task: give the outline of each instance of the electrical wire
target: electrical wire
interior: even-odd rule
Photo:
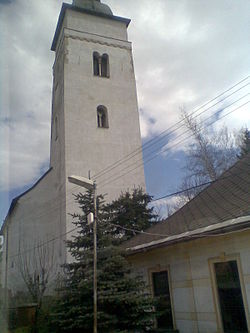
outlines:
[[[106,179],[102,182],[98,183],[98,187],[107,185],[111,181],[113,182],[123,177],[129,173],[146,164],[157,157],[158,157],[158,155],[171,150],[172,149],[190,138],[193,135],[191,135],[187,137],[178,142],[172,146],[170,147],[168,147],[162,150],[156,154],[152,156],[152,157],[145,161],[140,163],[139,165],[134,168],[129,170],[121,175],[118,175],[118,176],[114,178],[114,176]],[[246,102],[233,110],[230,111],[226,114],[221,117],[222,118],[217,119],[206,126],[207,127],[231,114],[249,103],[249,101]],[[240,99],[236,101],[238,101],[243,98],[250,94],[247,94]],[[129,167],[127,167],[122,170],[125,170]],[[230,107],[232,105],[231,103]],[[132,165],[133,164],[129,165],[132,166]]]
[[[101,177],[114,169],[135,157],[143,152],[145,156],[145,151],[169,136],[173,135],[178,130],[185,126],[184,119],[183,119],[178,122],[171,127],[176,127],[174,129],[164,134],[164,136],[160,137],[158,137],[162,135],[161,134],[152,139],[152,140],[156,140],[147,147],[145,148],[140,148],[140,151],[131,155],[129,158],[122,160],[118,163],[113,163],[115,164],[112,168],[108,169],[107,170],[107,167],[105,172],[100,172],[98,176],[92,176],[95,180]],[[211,109],[211,108],[225,100],[227,98],[231,96],[235,93],[247,86],[249,83],[244,86],[240,88],[236,91],[209,107],[204,110],[197,115],[192,118],[195,119]],[[234,102],[230,104],[226,107],[223,109],[225,109],[232,105],[238,101],[246,97],[249,94],[246,94],[235,102]],[[141,157],[138,157],[140,158],[133,162],[133,164],[141,161]],[[167,144],[166,143],[162,143],[160,147],[161,147]],[[184,133],[184,134],[189,132],[188,128]],[[155,151],[151,151],[148,155],[152,154]],[[195,112],[192,113],[188,115],[191,116],[195,113]],[[178,124],[182,124],[181,125],[177,127]],[[180,135],[183,135],[183,131],[182,134]],[[212,114],[211,117],[213,116]],[[165,132],[168,130],[164,131]]]
[[[40,243],[36,246],[22,252],[19,252],[13,255],[10,255],[9,258],[10,259],[32,251],[37,248],[38,248],[62,238],[62,237],[75,231],[80,227],[75,227],[67,232],[54,237],[44,242]],[[127,231],[132,231],[130,232],[136,233],[154,236],[165,237],[174,236],[171,234],[160,234],[137,230],[138,229],[124,227],[110,222],[105,222],[110,225]],[[230,176],[237,176],[237,174],[232,174],[229,176],[217,179],[217,180],[205,183],[200,185],[201,186],[212,184],[232,177]],[[178,194],[176,193],[178,192],[174,192],[163,197],[167,197],[172,196]],[[155,200],[152,200],[152,202],[162,199],[163,198],[159,198]],[[213,201],[213,197],[209,195],[210,200]],[[246,173],[249,173],[249,170],[245,170]],[[184,190],[180,192],[182,192],[189,190],[187,189]],[[234,218],[237,216],[233,216]]]
[[[250,77],[248,76],[246,77],[235,84],[231,87],[221,93],[212,99],[205,103],[201,106],[195,109],[192,114],[198,111],[210,103],[214,101],[237,86],[245,81]],[[169,128],[165,130],[157,136],[150,140],[142,146],[145,146],[161,136],[162,134],[167,132],[170,129],[175,127],[183,121],[184,120],[180,120],[180,121],[175,124],[174,124]],[[218,102],[207,109],[204,111],[206,111],[215,105],[219,103],[225,99],[229,97],[240,90],[250,84],[248,83],[246,84],[230,94],[223,99],[219,101]],[[106,171],[108,169],[106,168],[97,173],[96,175]],[[71,187],[70,191],[74,191],[73,190],[78,188],[78,186],[73,186],[75,187]],[[116,164],[125,159],[126,159],[126,155],[125,157],[118,161],[113,164]],[[135,152],[131,152],[129,155],[133,153]],[[21,199],[25,201],[27,200],[23,199]],[[202,114],[204,112],[203,110]],[[162,139],[161,137],[160,141]],[[60,196],[60,195],[61,194],[57,195]]]
[[[230,175],[226,177],[219,177],[218,179],[206,182],[193,186],[186,188],[183,190],[178,191],[170,193],[155,199],[151,200],[151,202],[155,202],[166,198],[178,195],[184,193],[188,192],[188,191],[202,187],[213,184],[213,183],[227,179],[233,177],[231,176],[235,176],[240,177],[236,174],[234,174],[230,173]],[[244,171],[242,170],[241,172],[245,173],[245,172],[250,174],[250,171],[244,170]],[[246,163],[249,167],[250,169],[250,165],[249,165]],[[229,172],[229,170],[226,170],[226,172]],[[245,179],[244,180],[245,182]]]
[[[66,203],[69,204],[69,203],[73,203],[75,200],[74,198],[70,199],[66,199],[66,195],[65,198],[62,203],[61,201],[58,203],[58,207],[54,206],[53,207],[53,211],[57,208],[59,208]],[[249,103],[249,102],[244,103],[244,104],[233,110],[232,110],[220,118],[212,122],[208,125],[206,126],[209,126],[214,123],[220,120],[233,112],[234,112],[240,108],[241,107]],[[176,144],[170,148],[168,148],[160,152],[161,153],[173,148],[173,147],[182,143],[191,137],[191,135],[189,135],[189,136],[180,141]],[[114,181],[133,171],[142,165],[139,165],[132,169],[122,175],[120,175],[116,178],[111,180]],[[228,107],[234,104],[240,100],[244,98],[250,94],[246,94],[246,95],[242,97],[234,102],[231,103]],[[48,215],[48,211],[45,213],[43,213],[37,216],[35,216],[36,218],[40,218],[44,216]],[[157,155],[150,158],[149,160],[145,161],[145,165],[147,163],[158,156],[159,154],[158,152]],[[109,181],[105,184],[106,183],[102,184],[103,183],[98,184],[98,188],[100,188],[100,186],[104,186],[109,183]],[[34,213],[33,215],[32,212],[29,216],[34,218]],[[77,189],[78,187],[79,186],[74,186],[74,189]],[[213,115],[206,118],[208,119],[212,117],[213,117]],[[28,216],[26,214],[25,218],[27,219]],[[70,191],[74,190],[71,187]]]
[[[248,76],[238,82],[231,87],[224,91],[201,106],[197,108],[192,112],[189,114],[192,115],[203,108],[219,98],[237,86],[245,81],[250,77]],[[101,174],[106,173],[109,169],[115,165],[122,163],[131,155],[137,152],[141,153],[141,147],[138,148],[114,163],[113,163],[94,175],[93,178],[98,178]],[[155,137],[151,139],[141,146],[144,148],[144,149],[153,142],[160,137],[176,126],[180,124],[184,120],[181,120],[174,124],[167,129],[162,132]],[[240,88],[228,96],[228,97],[237,92],[248,85],[249,83],[246,84],[246,85]],[[218,104],[217,102],[215,105]]]
[[[229,91],[236,86],[249,78],[249,76],[239,82],[235,85],[219,95],[215,98],[204,104],[203,105],[203,106],[206,105],[220,96],[224,94]],[[61,205],[66,203],[67,199],[66,199],[62,202],[61,200],[58,204],[58,206],[55,206],[54,204],[53,209],[55,209],[61,207]],[[171,150],[174,146],[178,146],[178,145],[191,137],[191,135],[179,142],[172,147],[170,148]],[[119,171],[121,172],[125,170],[129,167],[134,166],[132,165],[138,162],[138,161],[141,162],[141,159],[140,159],[134,163],[130,164],[128,167],[124,168],[121,170]],[[246,94],[246,95],[237,100],[233,102],[229,105],[226,107],[228,107],[239,101],[241,99],[247,96],[249,94]],[[69,191],[71,192],[79,188],[78,186],[72,186]],[[184,134],[189,132],[188,129],[187,131],[176,137],[182,136]],[[41,217],[47,214],[48,213],[43,214],[42,212],[38,217]],[[151,161],[151,157],[150,159],[145,161],[145,165],[147,163]],[[160,151],[156,156],[152,158],[152,159],[158,156],[162,151]],[[142,165],[144,164],[144,163],[141,163],[138,167],[134,168],[136,169]],[[98,185],[98,187],[102,186],[102,185],[101,181]],[[68,194],[68,189],[66,192],[65,199],[69,193]],[[28,199],[23,199],[22,198],[23,202],[28,201]],[[60,193],[55,197],[60,197],[61,195],[61,193]],[[203,107],[199,107],[197,110],[201,109]],[[73,202],[74,199],[70,201],[70,203]],[[211,117],[213,117],[213,115],[207,118],[208,119]],[[176,126],[176,124],[175,123],[172,127]],[[132,169],[132,170],[128,172],[132,172],[134,169]],[[165,152],[167,150],[165,149],[163,152]],[[30,214],[30,216],[33,216],[33,214]],[[126,172],[123,176],[127,174]],[[105,185],[107,184],[103,184],[103,186]],[[26,218],[28,217],[26,214]],[[180,123],[179,121],[177,124]],[[149,153],[152,154],[153,152]],[[119,176],[117,179],[120,178]],[[246,86],[245,84],[244,88]],[[204,112],[208,110],[203,111]],[[211,122],[210,126],[212,124]],[[151,155],[146,156],[147,157]],[[243,87],[239,88],[240,89]],[[168,130],[164,131],[165,132]]]
[[[203,106],[207,105],[220,96],[226,93],[226,92],[231,90],[231,89],[239,84],[249,78],[249,76],[247,77],[241,81],[237,83],[237,84],[230,88],[226,91],[219,95],[215,98],[204,104]],[[229,114],[235,111],[241,107],[245,105],[250,102],[247,102],[234,110],[223,116],[223,118]],[[69,233],[70,233],[77,229],[75,228],[59,236],[60,237]],[[238,101],[248,95],[248,94],[244,96],[231,104],[230,105],[230,106]],[[55,238],[53,238],[49,241],[45,243],[47,243],[53,241],[53,240],[59,238],[57,237]],[[48,214],[48,212],[44,213],[46,214],[41,214],[40,217]],[[152,201],[156,201],[161,199],[159,198],[155,200]],[[77,186],[73,187],[76,189],[79,187]],[[63,203],[59,203],[59,207],[61,204]],[[199,185],[199,187],[202,186],[204,185]],[[215,121],[217,121],[221,119],[221,118],[217,120]],[[65,200],[65,204],[66,202],[68,200]],[[72,188],[69,190],[72,191]],[[248,84],[244,86],[244,87],[248,85]],[[71,202],[71,200],[67,202]],[[242,89],[241,87],[239,90]],[[167,130],[163,131],[166,132]],[[201,109],[201,108],[202,107],[198,108]],[[150,139],[149,143],[151,141]],[[128,171],[131,172],[131,171],[132,170]],[[186,191],[188,190],[187,188]],[[33,214],[32,215],[33,217]]]

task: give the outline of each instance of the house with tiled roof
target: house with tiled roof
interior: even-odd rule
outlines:
[[[158,319],[158,328],[165,329],[177,329],[181,333],[250,332],[250,326],[250,215],[250,154],[248,154],[227,171],[221,175],[221,177],[206,188],[173,215],[142,233],[134,237],[125,244],[126,249],[135,274],[143,275],[148,284],[151,291],[158,301],[158,309],[161,314]]]

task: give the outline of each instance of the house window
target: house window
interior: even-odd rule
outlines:
[[[157,323],[157,327],[161,329],[173,329],[173,320],[172,313],[171,300],[169,286],[168,272],[166,269],[165,271],[155,272],[152,273],[153,293],[156,301]]]
[[[110,127],[108,125],[108,115],[107,108],[105,106],[101,105],[97,107],[97,122],[98,128],[106,128]]]
[[[236,260],[232,260],[230,261],[222,262],[218,262],[214,263],[214,268],[216,283],[218,297],[221,317],[224,330],[224,333],[230,333],[234,332],[241,333],[248,333],[246,318],[242,293],[240,282],[239,273]]]
[[[101,55],[97,52],[94,52],[93,55],[93,72],[95,76],[105,77],[109,77],[109,56],[106,54]]]

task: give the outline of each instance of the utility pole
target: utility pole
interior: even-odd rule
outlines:
[[[93,305],[93,314],[94,318],[93,323],[93,333],[97,333],[97,202],[96,193],[97,187],[96,183],[89,179],[83,177],[77,176],[72,176],[68,177],[69,182],[73,183],[85,188],[93,191],[94,209],[93,233],[93,248],[94,246],[93,253]],[[90,177],[90,173],[89,171],[89,175]]]
[[[97,211],[96,192],[96,184],[95,182],[93,187],[94,203],[94,216],[93,227],[94,247],[94,261],[93,259],[94,265],[94,283],[93,287],[94,293],[93,298],[94,296],[94,326],[93,333],[97,333]]]

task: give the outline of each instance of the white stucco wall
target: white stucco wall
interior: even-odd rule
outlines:
[[[47,249],[49,261],[53,253],[54,268],[55,272],[65,260],[66,257],[64,241],[65,225],[62,215],[63,211],[62,206],[63,196],[60,190],[52,169],[36,186],[19,199],[13,210],[5,222],[5,226],[3,230],[4,240],[4,245],[1,280],[2,286],[5,287],[5,278],[7,273],[7,288],[15,292],[19,290],[25,290],[23,278],[21,278],[19,264],[21,260],[32,261],[35,252],[34,247],[40,246]],[[6,255],[7,257],[7,271],[6,269]],[[8,251],[6,246],[8,242]]]
[[[109,172],[96,178],[98,194],[105,194],[105,200],[109,201],[117,198],[121,193],[139,186],[145,189],[145,183],[141,145],[141,141],[135,79],[133,64],[131,44],[127,39],[127,28],[125,22],[118,21],[102,17],[89,15],[67,9],[64,20],[63,29],[57,42],[56,57],[54,68],[55,82],[63,72],[63,76],[58,84],[54,86],[53,119],[57,114],[59,126],[59,138],[53,141],[53,135],[55,131],[52,127],[52,151],[56,157],[51,159],[58,170],[58,164],[61,164],[60,174],[64,176],[66,193],[66,232],[72,230],[72,217],[67,213],[75,213],[78,208],[74,201],[72,193],[84,192],[83,188],[68,183],[67,176],[76,175],[87,177],[90,171],[91,177],[137,150],[137,154],[117,165]],[[109,78],[93,76],[93,52],[97,52],[101,55],[105,53],[109,55]],[[104,105],[108,112],[109,128],[97,128],[97,109],[98,105]],[[72,238],[72,232],[67,236]]]
[[[90,169],[92,176],[118,161],[137,149],[141,147],[141,142],[136,90],[132,56],[131,45],[127,40],[127,29],[125,23],[100,17],[96,17],[73,11],[67,11],[66,20],[66,27],[64,31],[64,111],[66,176],[73,174],[87,177]],[[97,178],[98,193],[107,193],[108,200],[118,197],[121,192],[139,185],[145,188],[142,156],[140,152],[136,157],[130,158],[128,162],[124,162],[107,174]],[[95,51],[101,54],[107,53],[109,57],[110,77],[108,78],[93,76],[93,55]],[[98,105],[104,105],[108,111],[109,128],[97,128],[97,109]],[[116,180],[115,179],[134,167],[136,161],[138,168],[132,172]]]
[[[169,270],[172,299],[172,306],[174,314],[175,327],[182,333],[213,333],[224,332],[221,326],[219,310],[216,305],[215,290],[212,286],[216,286],[212,279],[213,274],[211,270],[213,260],[218,261],[237,259],[239,273],[242,280],[242,291],[245,298],[245,307],[248,324],[250,324],[250,315],[249,311],[250,301],[250,230],[239,232],[224,236],[212,237],[174,245],[165,248],[157,249],[141,254],[130,256],[130,260],[136,271],[141,272],[149,284],[149,275],[152,270],[157,271],[167,269]]]

